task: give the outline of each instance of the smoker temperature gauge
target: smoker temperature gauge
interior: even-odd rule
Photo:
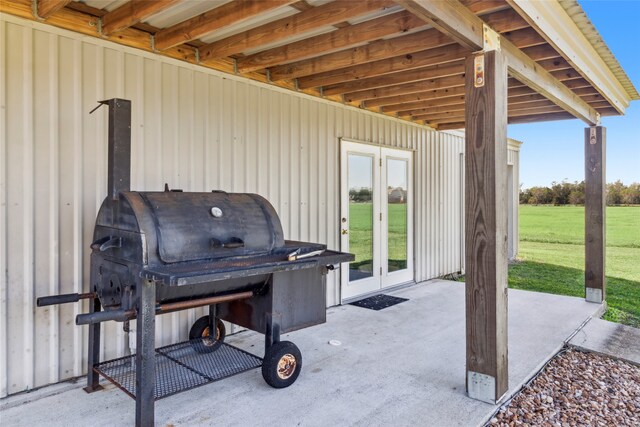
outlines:
[[[215,218],[219,218],[223,216],[223,213],[221,209],[217,207],[212,207],[211,209],[211,213]]]

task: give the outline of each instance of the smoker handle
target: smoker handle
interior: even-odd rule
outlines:
[[[224,243],[222,247],[229,249],[233,249],[238,248],[246,246],[245,245],[243,240],[238,238],[231,238],[229,241]]]
[[[91,244],[90,248],[95,250],[99,249],[102,253],[103,252],[111,248],[118,248],[122,247],[122,239],[119,237],[113,237],[107,236],[96,241]]]
[[[237,237],[231,237],[228,241],[224,242],[216,238],[211,238],[210,242],[212,247],[217,248],[234,249],[246,246],[243,240]]]
[[[76,316],[76,325],[82,325],[89,324],[98,323],[111,320],[116,321],[123,322],[131,319],[135,317],[135,310],[111,310],[109,311],[101,311],[92,313],[80,314]]]
[[[69,303],[73,303],[83,299],[95,298],[95,293],[85,293],[81,294],[77,293],[73,293],[71,294],[64,294],[37,298],[36,305],[39,307]]]

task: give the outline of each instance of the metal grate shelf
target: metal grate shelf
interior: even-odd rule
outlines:
[[[213,352],[203,352],[205,348],[200,338],[193,340],[167,346],[156,349],[155,359],[156,381],[154,396],[156,400],[244,372],[262,366],[262,359],[245,351],[225,343]],[[136,395],[136,376],[135,355],[124,357],[100,363],[93,367],[95,371],[117,386],[134,399]]]

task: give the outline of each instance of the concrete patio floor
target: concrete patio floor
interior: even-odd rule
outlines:
[[[434,280],[390,293],[410,300],[378,312],[349,305],[329,308],[326,324],[284,335],[283,340],[293,341],[302,350],[303,370],[296,383],[289,388],[277,390],[270,387],[264,382],[258,369],[160,400],[156,404],[156,424],[182,426],[205,425],[230,426],[370,426],[374,425],[475,426],[487,420],[497,406],[469,399],[465,393],[465,329],[464,284],[456,282]],[[601,313],[602,307],[577,298],[514,290],[509,290],[509,396],[513,393],[545,363],[586,320]],[[135,401],[110,384],[101,392],[86,394],[79,383],[53,386],[0,400],[0,424],[7,426],[74,425],[115,426],[134,424]],[[229,343],[262,356],[264,336],[251,332],[244,332],[227,338]],[[340,340],[341,346],[329,345],[329,340]]]

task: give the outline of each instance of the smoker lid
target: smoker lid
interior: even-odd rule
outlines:
[[[164,263],[171,263],[249,255],[264,254],[284,245],[284,239],[281,224],[272,206],[263,198],[254,194],[247,194],[216,192],[209,193],[147,192],[139,193],[151,211],[157,232],[159,256]]]

